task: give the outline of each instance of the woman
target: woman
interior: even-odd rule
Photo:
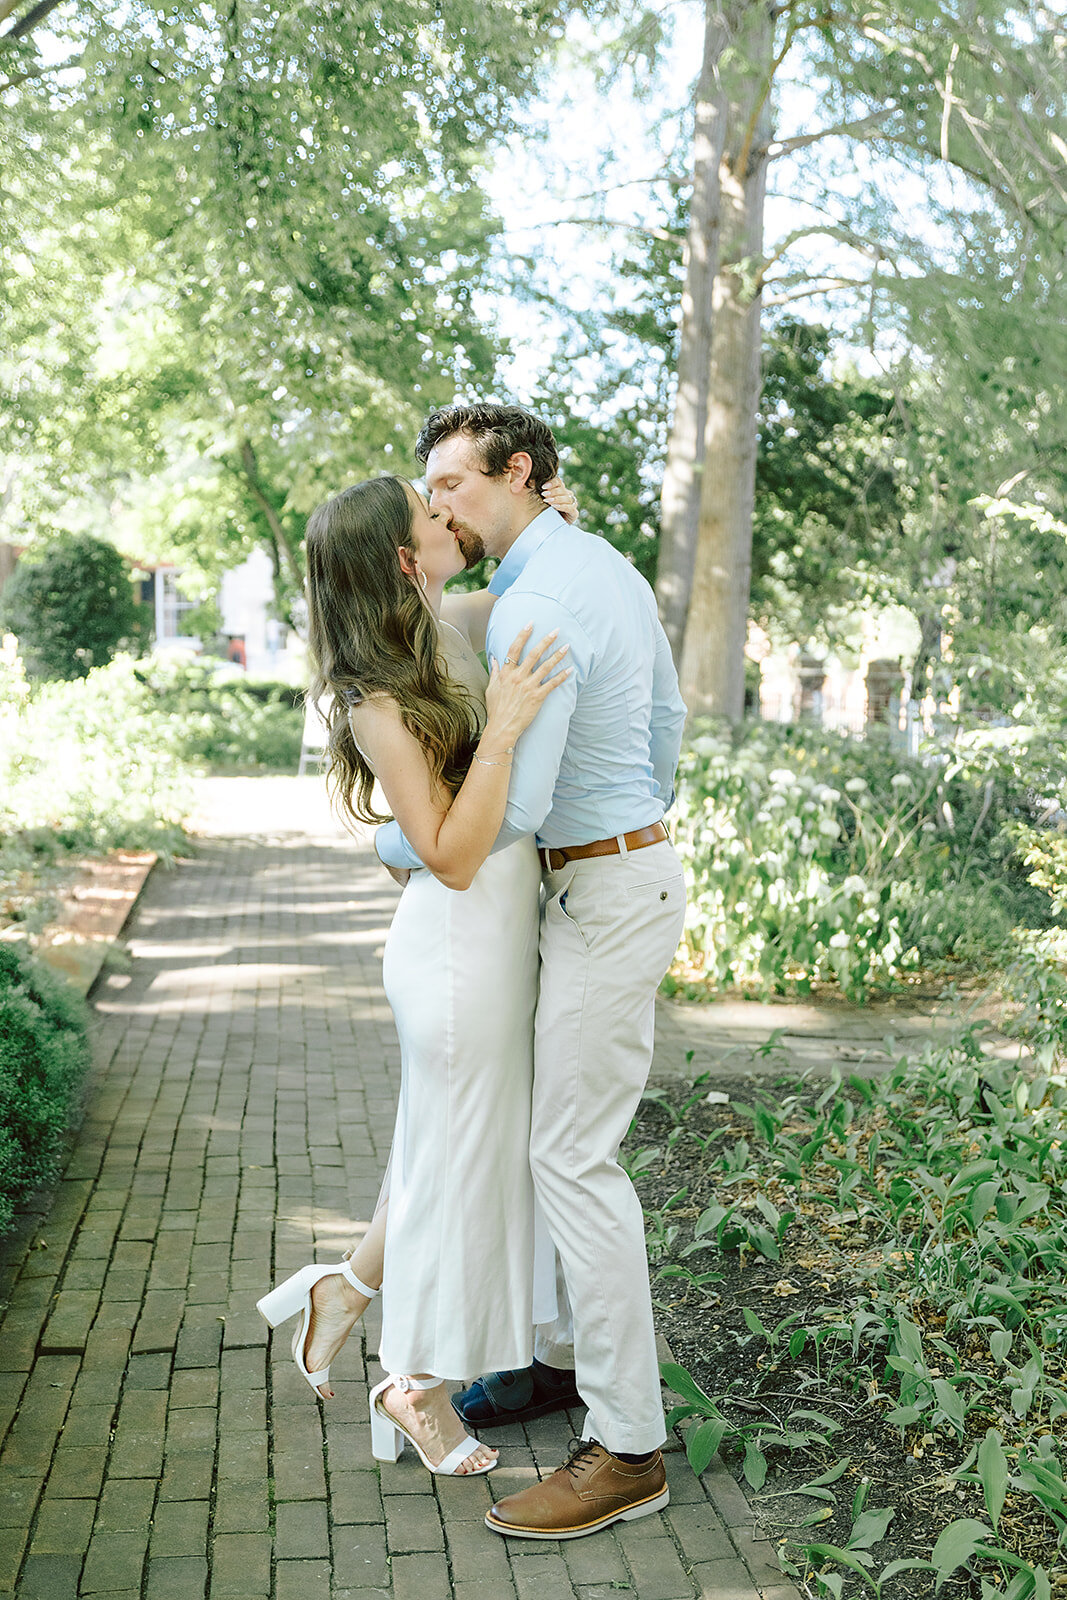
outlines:
[[[444,1377],[468,1377],[488,1367],[521,1367],[531,1361],[533,1198],[527,1158],[533,1023],[537,978],[538,863],[532,838],[489,855],[504,814],[513,746],[545,698],[568,675],[549,635],[522,657],[531,629],[525,628],[489,676],[478,661],[492,596],[443,596],[445,583],[466,566],[457,540],[407,483],[383,477],[349,489],[312,514],[307,529],[309,636],[317,668],[312,697],[331,691],[330,769],[336,797],[353,818],[382,821],[371,805],[375,779],[426,868],[411,874],[387,940],[383,976],[401,1040],[401,1091],[389,1170],[375,1219],[362,1241],[337,1265],[307,1267],[258,1302],[270,1325],[300,1314],[292,1348],[296,1365],[317,1393],[328,1397],[329,1363],[382,1283],[384,1290],[381,1359],[390,1375],[371,1392],[372,1445],[376,1456],[395,1460],[407,1437],[431,1472],[465,1475],[489,1471],[497,1455],[466,1435],[441,1386]],[[573,508],[573,498],[555,481],[544,493],[561,510]]]

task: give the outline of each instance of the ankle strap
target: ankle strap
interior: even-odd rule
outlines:
[[[346,1256],[341,1263],[341,1275],[360,1293],[369,1299],[373,1299],[379,1296],[381,1288],[373,1288],[358,1278],[351,1268]]]
[[[391,1374],[389,1380],[393,1386],[402,1392],[430,1390],[441,1385],[444,1380],[440,1376],[424,1380],[408,1375]]]

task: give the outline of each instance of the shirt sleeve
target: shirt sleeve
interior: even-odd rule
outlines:
[[[592,645],[577,619],[559,602],[535,593],[526,592],[502,596],[491,615],[487,639],[487,655],[502,661],[511,643],[522,627],[532,620],[534,625],[531,639],[534,644],[554,627],[560,630],[554,649],[566,643],[570,649],[559,667],[572,669],[563,684],[552,690],[516,746],[504,820],[492,850],[498,850],[529,834],[536,834],[549,813],[579,688],[587,677],[593,662]]]
[[[536,834],[549,812],[580,684],[586,679],[592,662],[592,648],[584,631],[570,612],[550,598],[527,592],[499,599],[491,615],[486,644],[487,657],[502,662],[514,638],[528,622],[533,621],[532,643],[556,627],[560,633],[553,650],[566,643],[570,648],[559,669],[571,667],[570,676],[546,698],[533,722],[519,738],[514,756],[504,820],[492,848],[493,853],[528,835]],[[380,860],[390,867],[413,870],[424,865],[394,819],[378,828],[373,842]]]
[[[424,865],[405,836],[397,821],[393,819],[378,828],[374,836],[374,847],[379,858],[385,865],[400,869],[416,870]]]
[[[650,752],[654,775],[660,794],[668,810],[673,804],[675,797],[674,784],[687,710],[680,693],[676,671],[668,642],[662,627],[657,620],[654,662]]]

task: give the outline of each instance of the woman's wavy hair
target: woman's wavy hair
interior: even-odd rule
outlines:
[[[425,748],[433,777],[454,794],[464,781],[478,734],[476,713],[467,691],[450,677],[439,657],[437,622],[412,579],[402,571],[397,552],[405,548],[414,556],[412,503],[408,486],[399,478],[382,476],[344,490],[312,513],[306,531],[308,636],[315,671],[308,695],[328,727],[328,782],[335,802],[352,818],[372,823],[389,820],[371,805],[375,774],[355,743],[349,720],[349,707],[370,695],[386,693],[396,702],[404,725]],[[334,697],[327,708],[323,700],[328,691]]]

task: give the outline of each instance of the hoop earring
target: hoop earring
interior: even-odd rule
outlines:
[[[427,578],[425,572],[420,572],[418,575],[418,579],[420,587],[425,594],[427,590]]]

